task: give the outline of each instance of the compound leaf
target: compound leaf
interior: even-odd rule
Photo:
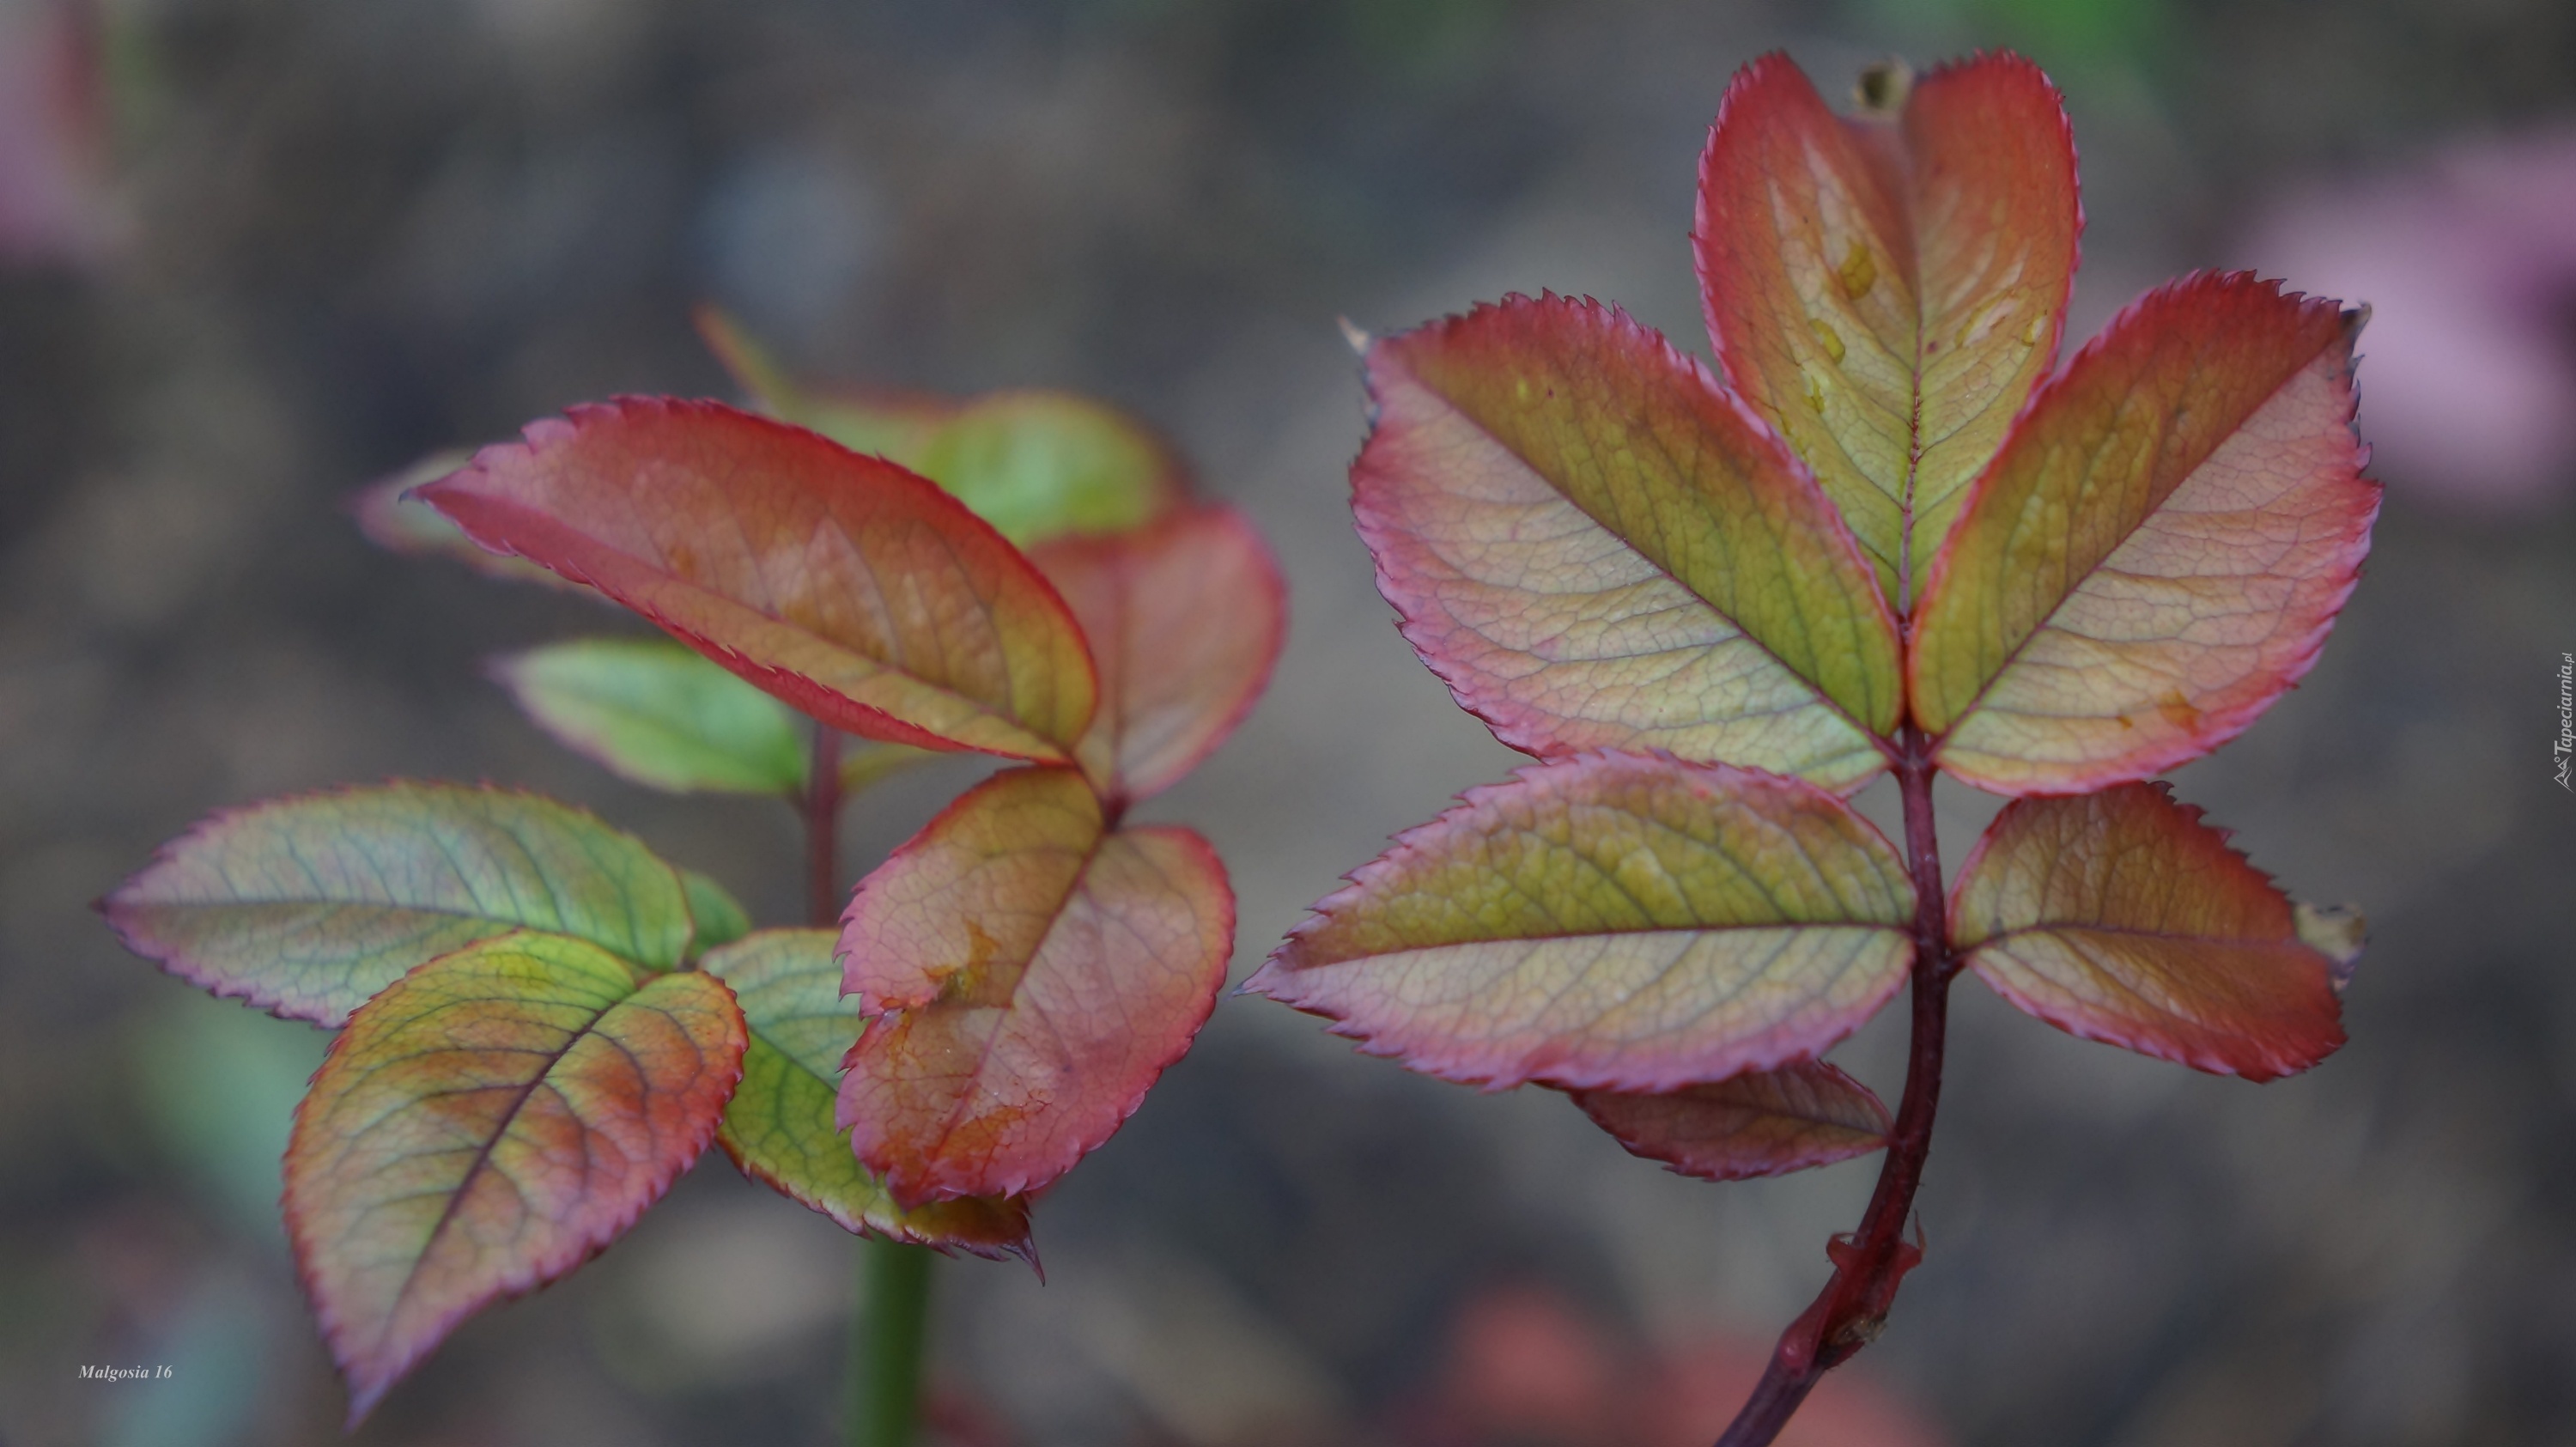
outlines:
[[[1855,118],[1835,117],[1794,62],[1775,54],[1747,66],[1731,84],[1703,156],[1696,229],[1697,261],[1710,331],[1727,379],[1787,436],[1842,512],[1893,602],[1908,606],[1971,481],[1994,455],[2012,419],[2053,362],[2074,270],[2080,220],[2072,140],[2056,90],[2030,61],[2000,53],[1945,67],[1888,93],[1885,104]]]
[[[1234,900],[1215,852],[1195,832],[1163,826],[1108,830],[1101,803],[1075,770],[1038,768],[1005,772],[971,790],[862,882],[844,918],[845,986],[871,1020],[848,1059],[837,1111],[859,1159],[884,1176],[897,1202],[1028,1192],[1054,1179],[1117,1130],[1164,1068],[1181,1056],[1212,1008],[1232,947]]]
[[[698,971],[654,975],[639,987],[627,963],[571,937],[525,933],[480,942],[415,969],[357,1012],[333,1045],[298,1113],[286,1163],[285,1211],[301,1276],[351,1392],[352,1425],[467,1315],[564,1275],[620,1235],[703,1150],[740,1075],[746,1027],[725,985]]]
[[[1846,792],[1879,771],[1901,707],[1897,636],[1892,617],[1833,507],[1778,438],[1690,359],[1616,309],[1548,296],[1514,299],[1371,344],[1366,359],[1375,423],[1352,473],[1355,518],[1408,640],[1464,707],[1484,718],[1506,744],[1545,757],[1598,748],[1651,749],[1791,774]]]
[[[1973,492],[1930,577],[1908,667],[1915,718],[1940,739],[1935,762],[1980,787],[2007,794],[2076,792],[2146,777],[2206,753],[2238,734],[2309,668],[2358,576],[2379,494],[2359,473],[2364,451],[2354,437],[2353,343],[2362,316],[2239,273],[2192,276],[2152,292],[2120,317],[2039,394]]]
[[[861,1018],[855,1004],[844,1000],[834,931],[771,929],[710,954],[701,966],[732,986],[751,1030],[742,1081],[725,1110],[717,1141],[744,1172],[853,1231],[986,1256],[1027,1255],[1029,1234],[1027,1203],[1018,1197],[937,1200],[907,1211],[896,1204],[881,1181],[857,1162],[846,1133],[833,1122],[843,1059],[860,1035]]]
[[[1104,535],[1143,525],[1186,494],[1187,480],[1179,460],[1153,432],[1116,410],[1077,396],[1040,390],[1005,391],[961,401],[907,392],[804,387],[728,316],[708,308],[699,313],[700,332],[760,410],[815,431],[855,451],[880,455],[939,483],[1016,544],[1027,546],[1062,535]]]
[[[1902,982],[1912,957],[1914,894],[1901,859],[1875,828],[1823,789],[1752,771],[1616,754],[1591,754],[1524,768],[1509,783],[1472,789],[1440,819],[1405,833],[1295,930],[1244,988],[1336,1021],[1334,1030],[1424,1073],[1499,1090],[1531,1081],[1574,1089],[1661,1092],[1809,1058],[1859,1027]]]
[[[1961,872],[1950,908],[1952,935],[1968,966],[2015,1006],[2072,1034],[2210,1071],[2264,1080],[2308,1069],[2344,1043],[2335,984],[2339,962],[2306,941],[2293,903],[2228,845],[2226,833],[2200,823],[2201,810],[2175,803],[2163,785],[2127,784],[2086,796],[2019,799],[2002,810]]]
[[[486,448],[472,466],[421,491],[481,545],[530,558],[602,591],[748,680],[834,728],[890,742],[1048,760],[1064,759],[1091,719],[1095,682],[1081,635],[1057,595],[1018,552],[936,486],[894,464],[849,452],[812,433],[711,403],[631,398],[530,425],[523,442]]]
[[[1679,1174],[1719,1181],[1778,1175],[1852,1158],[1884,1147],[1892,1123],[1886,1107],[1866,1086],[1831,1064],[1808,1060],[1659,1094],[1594,1091],[1573,1092],[1574,1103],[1632,1154],[1663,1163]]]
[[[1219,505],[1176,508],[1144,528],[1108,537],[1065,539],[1040,548],[1032,557],[1065,598],[1090,641],[1100,678],[1101,704],[1076,757],[1109,797],[1127,802],[1152,796],[1187,774],[1231,733],[1261,695],[1285,637],[1286,586],[1266,546],[1242,514]]]
[[[578,809],[502,789],[398,783],[288,798],[216,814],[163,848],[151,864],[101,901],[101,911],[127,947],[207,990],[285,1016],[337,1028],[365,1001],[416,965],[472,943],[526,927],[578,937],[643,966],[663,970],[680,963],[692,939],[691,908],[679,875],[636,840]]]
[[[808,764],[803,725],[792,709],[692,650],[662,639],[601,639],[561,641],[494,660],[490,670],[531,718],[559,741],[633,782],[672,792],[706,791],[795,795],[804,788]]]

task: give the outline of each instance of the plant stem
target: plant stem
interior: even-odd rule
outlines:
[[[911,1447],[918,1416],[933,1254],[926,1248],[869,1236],[863,1241],[860,1274],[861,1318],[853,1343],[853,1374],[847,1441],[854,1447]]]
[[[1902,731],[1896,771],[1902,795],[1906,852],[1918,897],[1911,982],[1912,1030],[1905,1087],[1876,1188],[1858,1229],[1828,1247],[1836,1270],[1814,1302],[1784,1331],[1760,1382],[1716,1447],[1764,1447],[1770,1445],[1824,1373],[1861,1349],[1881,1331],[1902,1277],[1921,1258],[1920,1246],[1902,1238],[1921,1177],[1939,1096],[1946,1026],[1947,989],[1956,967],[1947,943],[1944,885],[1932,810],[1930,741],[1911,723]]]
[[[868,1236],[861,1243],[858,1310],[851,1343],[846,1438],[851,1447],[911,1447],[918,1415],[932,1255],[928,1249]],[[838,851],[838,820],[843,797],[840,776],[841,734],[818,723],[812,741],[808,785],[800,804],[805,830],[809,925],[828,929],[838,922],[842,903]]]
[[[842,798],[840,779],[841,734],[819,722],[814,729],[807,786],[801,805],[805,831],[808,895],[808,924],[826,929],[837,923],[841,906],[838,870],[838,819]]]

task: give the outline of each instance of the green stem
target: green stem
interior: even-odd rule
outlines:
[[[861,1243],[858,1314],[851,1341],[847,1441],[851,1447],[910,1447],[916,1434],[933,1253],[924,1248],[867,1236]],[[807,791],[800,803],[805,826],[809,924],[828,929],[838,922],[842,899],[838,865],[838,818],[842,801],[840,777],[841,735],[818,724],[813,739]]]
[[[860,1277],[861,1314],[852,1340],[852,1392],[847,1440],[851,1447],[908,1447],[914,1441],[925,1351],[933,1253],[925,1248],[873,1237],[863,1240]]]

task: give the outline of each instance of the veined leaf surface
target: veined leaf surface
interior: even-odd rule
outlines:
[[[1663,1163],[1679,1174],[1720,1181],[1778,1175],[1852,1158],[1884,1147],[1892,1123],[1887,1109],[1868,1088],[1830,1063],[1808,1060],[1659,1094],[1589,1091],[1573,1092],[1574,1103],[1633,1154]]]
[[[2201,810],[2175,803],[2163,785],[2129,784],[2085,796],[2017,799],[2000,813],[1961,872],[1950,909],[1953,936],[1969,967],[2017,1007],[2070,1033],[2214,1072],[2263,1080],[2308,1069],[2343,1044],[2333,960],[2305,941],[2293,903],[2226,843],[2226,833],[2200,823]]]
[[[656,975],[639,987],[628,964],[571,937],[525,933],[485,941],[418,968],[361,1009],[334,1043],[298,1113],[286,1164],[285,1210],[301,1276],[351,1392],[352,1425],[467,1315],[560,1277],[617,1238],[704,1149],[739,1075],[747,1035],[727,987],[700,971]]]
[[[1551,296],[1508,301],[1372,344],[1366,357],[1375,424],[1352,473],[1355,518],[1408,640],[1459,700],[1513,747],[1547,757],[1595,748],[1658,749],[1689,759],[1764,768],[1848,792],[1885,766],[1877,738],[1893,733],[1902,703],[1894,621],[1832,505],[1778,438],[1690,359],[1616,309]]]
[[[532,424],[523,443],[486,448],[471,467],[421,491],[484,546],[529,557],[604,592],[743,677],[834,728],[890,742],[1048,760],[1065,759],[1093,714],[1094,678],[1082,638],[1060,599],[1019,553],[934,484],[883,460],[856,455],[806,431],[715,404],[633,398]]]
[[[1286,633],[1286,589],[1275,562],[1248,520],[1229,507],[1197,506],[1172,510],[1148,527],[1108,537],[1058,540],[1032,557],[1064,596],[1090,641],[1100,678],[1101,703],[1077,755],[1085,771],[1112,797],[1126,802],[1152,796],[1184,776],[1219,745],[1250,711],[1268,680]]]
[[[773,930],[757,933],[706,957],[701,967],[731,985],[751,1031],[742,1082],[726,1107],[717,1140],[744,1172],[853,1231],[992,1257],[1028,1254],[1029,1222],[1026,1202],[1019,1198],[969,1198],[935,1201],[908,1211],[896,1204],[880,1180],[857,1162],[845,1131],[834,1125],[835,1098],[845,1056],[859,1037],[861,1018],[855,1004],[841,997],[842,967],[835,957],[837,935],[831,930]]]
[[[2038,396],[1973,494],[1929,581],[1909,667],[1915,718],[1940,739],[1935,762],[1978,786],[2006,794],[2075,792],[2147,777],[2206,753],[2239,733],[2307,670],[2356,580],[2377,506],[2378,488],[2358,475],[2364,452],[2354,436],[2353,342],[2361,317],[2238,273],[2189,277],[2150,294],[2121,316]]]
[[[1921,76],[1893,112],[1837,118],[1794,63],[1776,53],[1748,65],[1731,84],[1702,159],[1696,254],[1711,334],[1727,379],[1788,437],[1847,520],[1893,602],[1909,604],[1971,481],[1994,455],[2017,411],[2053,364],[2081,229],[2073,145],[2056,90],[2034,64],[2008,53],[1983,56]]]
[[[837,1111],[860,1160],[883,1175],[897,1202],[1024,1193],[1052,1181],[1115,1132],[1163,1070],[1182,1055],[1211,1010],[1231,952],[1235,907],[1221,864],[1204,840],[1185,828],[1137,827],[1108,831],[1100,802],[1075,770],[1038,768],[1008,771],[971,790],[861,883],[844,919],[845,986],[871,1020],[848,1059]]]
[[[752,400],[770,414],[820,433],[855,451],[883,456],[938,483],[1020,547],[1067,535],[1106,535],[1142,526],[1185,495],[1188,481],[1180,462],[1155,433],[1116,410],[1082,397],[1043,390],[1012,390],[961,400],[905,392],[801,385],[728,316],[708,309],[699,315],[701,332]]]
[[[489,788],[399,783],[282,799],[214,815],[164,848],[150,865],[101,901],[101,910],[127,947],[215,994],[331,1028],[414,966],[472,943],[525,927],[579,937],[643,966],[664,970],[680,962],[691,941],[692,913],[679,875],[635,839],[578,810],[538,797]]]
[[[558,642],[497,659],[490,670],[534,721],[563,743],[633,782],[672,792],[706,791],[793,795],[804,787],[808,764],[803,724],[789,707],[691,649],[665,640],[600,638]]]
[[[1666,1091],[1810,1058],[1860,1026],[1901,983],[1911,960],[1914,893],[1901,860],[1876,829],[1824,790],[1752,771],[1616,754],[1590,754],[1522,769],[1511,782],[1472,790],[1436,821],[1405,833],[1295,930],[1244,988],[1336,1021],[1335,1031],[1425,1073],[1499,1090],[1532,1081],[1580,1090]]]

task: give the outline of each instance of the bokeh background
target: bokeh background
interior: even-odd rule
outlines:
[[[1837,95],[1861,63],[2009,43],[2039,57],[2069,94],[2090,218],[2070,344],[2143,287],[2192,266],[2247,265],[2374,305],[2361,413],[2389,493],[2368,575],[2316,673],[2245,738],[2177,781],[2299,894],[2367,909],[2375,942],[2348,1000],[2352,1045],[2312,1075],[2258,1089],[2067,1039],[1961,982],[1951,1077],[1921,1215],[1931,1246],[1830,1441],[2140,1447],[2576,1442],[2576,799],[2551,782],[2559,660],[2576,638],[2576,15],[2560,0],[1773,0],[104,0],[0,0],[0,1444],[330,1443],[342,1400],[295,1290],[275,1217],[276,1153],[320,1036],[202,998],[117,949],[87,904],[203,812],[283,791],[390,775],[515,781],[586,803],[783,920],[795,910],[794,835],[782,808],[650,796],[550,747],[477,672],[489,653],[601,625],[582,602],[369,551],[339,507],[349,489],[425,454],[615,391],[722,394],[688,309],[719,300],[810,372],[957,392],[1035,383],[1103,394],[1162,426],[1274,539],[1295,587],[1293,637],[1266,707],[1203,772],[1150,808],[1214,836],[1242,893],[1239,972],[1392,832],[1514,764],[1395,636],[1343,507],[1362,404],[1336,316],[1389,330],[1516,289],[1598,294],[1703,351],[1686,239],[1697,147],[1733,68],[1784,46]],[[964,1444],[1682,1447],[1724,1422],[1724,1386],[1823,1278],[1823,1238],[1855,1221],[1872,1166],[1714,1188],[1633,1161],[1547,1092],[1478,1096],[1355,1055],[1302,1015],[1237,998],[1119,1136],[1041,1206],[1045,1275],[972,1261],[942,1271],[936,1349],[949,1439]],[[742,1182],[719,1156],[575,1279],[472,1322],[356,1436],[380,1444],[812,1444],[833,1439],[855,1246],[824,1220]],[[974,774],[962,765],[888,786],[852,809],[853,868],[873,862]],[[1875,1026],[1845,1054],[1892,1094],[1899,1041]],[[82,1382],[79,1364],[168,1363],[169,1382]],[[1679,1424],[1648,1441],[1603,1404],[1649,1401]],[[1953,858],[1992,805],[1945,795]]]

